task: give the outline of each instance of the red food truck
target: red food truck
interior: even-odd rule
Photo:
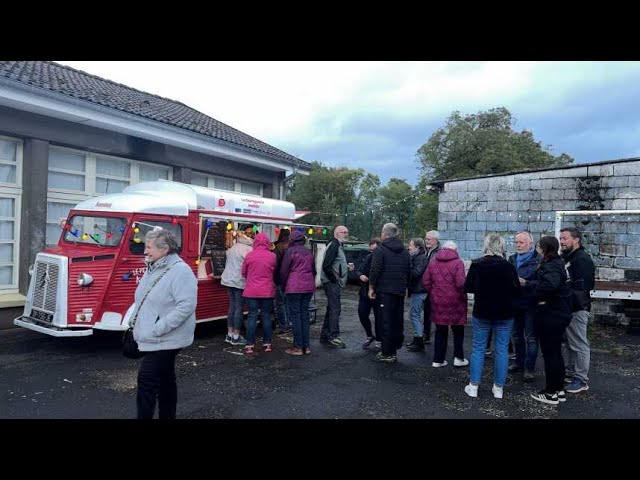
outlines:
[[[237,231],[249,228],[266,233],[273,242],[277,238],[280,228],[289,228],[298,216],[292,203],[169,181],[139,183],[125,188],[123,192],[90,199],[78,204],[61,224],[62,230],[58,245],[37,254],[35,264],[30,268],[31,278],[23,315],[14,320],[15,325],[58,337],[92,335],[95,329],[117,331],[126,331],[133,306],[135,288],[146,269],[143,255],[145,233],[157,226],[173,231],[178,240],[181,257],[193,270],[198,279],[197,322],[227,318],[228,298],[220,279],[226,260],[226,250],[233,245]]]

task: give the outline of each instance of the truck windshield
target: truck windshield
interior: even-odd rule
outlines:
[[[125,218],[84,216],[80,215],[74,215],[67,223],[65,227],[64,239],[70,242],[91,244],[95,245],[114,246],[118,245],[124,233],[126,222]]]

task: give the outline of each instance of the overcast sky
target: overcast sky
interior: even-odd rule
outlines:
[[[318,161],[331,166],[359,167],[379,175],[383,183],[395,175],[414,184],[418,174],[415,153],[455,109],[466,114],[501,106],[508,108],[517,120],[516,128],[532,130],[537,141],[552,145],[552,154],[568,153],[580,163],[640,156],[640,62],[143,62],[88,62],[74,61],[61,63],[122,84],[181,102],[207,115],[307,161]]]

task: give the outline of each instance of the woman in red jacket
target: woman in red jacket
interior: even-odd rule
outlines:
[[[429,295],[431,306],[431,320],[436,326],[434,348],[433,367],[443,367],[447,365],[446,355],[449,325],[453,331],[454,343],[454,367],[466,367],[470,363],[464,356],[463,350],[464,328],[467,322],[467,296],[464,288],[465,280],[464,265],[457,252],[457,245],[451,241],[447,241],[429,264],[423,276],[423,284]]]
[[[257,318],[259,309],[262,313],[263,329],[263,351],[272,352],[272,322],[271,313],[275,291],[275,287],[273,279],[276,265],[276,255],[269,250],[270,244],[269,238],[263,233],[258,233],[254,239],[253,250],[246,257],[243,263],[241,273],[247,280],[243,295],[249,308],[247,334],[247,344],[245,348],[245,355],[254,353]]]

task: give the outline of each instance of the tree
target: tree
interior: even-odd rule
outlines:
[[[362,169],[351,169],[343,167],[332,168],[317,162],[313,162],[309,175],[297,175],[292,182],[286,198],[295,204],[297,209],[315,212],[301,218],[301,222],[309,224],[318,224],[335,226],[344,222],[346,213],[346,218],[351,235],[355,239],[362,239],[368,237],[371,231],[371,220],[367,213],[378,208],[377,192],[380,184],[378,176],[366,172]]]
[[[556,157],[550,153],[550,146],[544,146],[534,139],[532,132],[525,130],[518,132],[514,130],[515,120],[506,108],[500,107],[468,115],[462,116],[460,112],[454,111],[447,120],[446,125],[438,129],[418,151],[417,156],[422,172],[422,178],[429,181],[469,177],[519,170],[564,166],[573,162],[573,158],[564,153]]]
[[[379,191],[382,210],[384,216],[388,222],[394,222],[400,230],[400,238],[407,240],[411,237],[413,224],[410,220],[415,214],[415,208],[416,208],[413,188],[405,180],[396,178],[391,178],[385,187],[382,187]]]

